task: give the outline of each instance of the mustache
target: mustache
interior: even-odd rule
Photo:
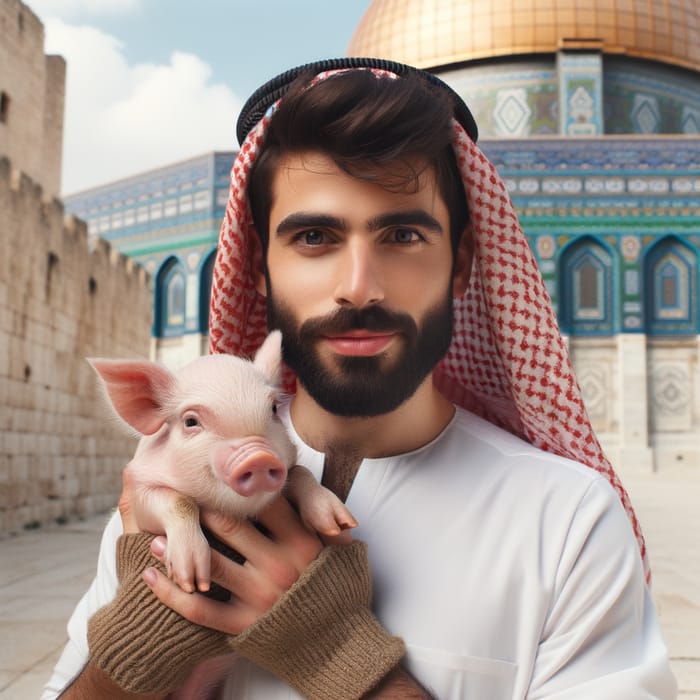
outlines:
[[[299,330],[300,336],[305,338],[329,335],[338,335],[348,331],[363,330],[378,332],[391,332],[402,333],[409,337],[415,337],[418,331],[415,321],[409,314],[395,312],[380,306],[373,306],[362,308],[340,306],[326,316],[308,319],[302,324]]]

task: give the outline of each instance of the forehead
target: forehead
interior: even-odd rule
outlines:
[[[277,205],[284,209],[318,205],[322,207],[343,202],[350,204],[370,200],[393,207],[419,206],[433,212],[437,204],[445,206],[437,186],[435,169],[420,159],[403,159],[381,167],[369,165],[357,166],[352,174],[345,171],[328,155],[319,151],[306,151],[299,153],[290,153],[282,155],[275,167],[272,179],[272,209]]]
[[[258,369],[250,362],[236,356],[221,354],[204,356],[197,358],[179,371],[177,389],[180,399],[191,401],[197,400],[204,404],[222,401],[228,401],[231,397],[244,393],[251,397],[257,394],[267,395],[267,382]]]

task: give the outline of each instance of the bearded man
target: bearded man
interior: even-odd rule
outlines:
[[[182,591],[162,573],[163,538],[135,532],[126,483],[120,510],[106,529],[96,581],[70,621],[71,638],[44,697],[178,697],[341,700],[364,698],[597,698],[674,698],[676,690],[647,584],[648,570],[641,532],[626,494],[593,434],[541,279],[500,178],[475,144],[477,130],[468,109],[453,91],[433,76],[403,65],[371,59],[339,59],[291,70],[253,94],[238,121],[242,149],[233,167],[231,192],[214,272],[210,336],[212,351],[252,355],[270,328],[282,329],[289,398],[277,408],[298,449],[299,461],[345,501],[360,524],[351,537],[328,543],[303,527],[287,500],[280,498],[259,517],[266,530],[203,513],[204,524],[247,559],[243,565],[213,553],[212,578],[234,594],[228,603]]]

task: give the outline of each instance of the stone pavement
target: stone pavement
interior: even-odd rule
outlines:
[[[99,538],[106,516],[101,515],[82,522],[31,531],[0,541],[0,700],[30,700],[38,698],[65,641],[65,624],[72,609],[93,576]],[[684,477],[659,475],[627,476],[623,478],[644,529],[651,557],[654,596],[680,688],[679,700],[700,700],[700,475]]]

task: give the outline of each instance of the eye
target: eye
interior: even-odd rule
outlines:
[[[295,235],[293,239],[295,243],[304,247],[309,247],[309,248],[321,246],[329,242],[329,239],[327,235],[324,231],[316,229],[311,229],[302,231]]]
[[[307,231],[304,235],[304,242],[308,245],[318,245],[323,242],[324,238],[323,234],[319,231]]]
[[[272,406],[272,413],[275,415],[277,415],[277,408],[276,404],[273,403]]]
[[[415,229],[409,228],[398,228],[393,231],[392,241],[401,244],[408,244],[417,243],[424,238]]]
[[[192,428],[200,426],[199,419],[195,416],[190,414],[185,416],[183,420],[183,423],[186,428]]]

